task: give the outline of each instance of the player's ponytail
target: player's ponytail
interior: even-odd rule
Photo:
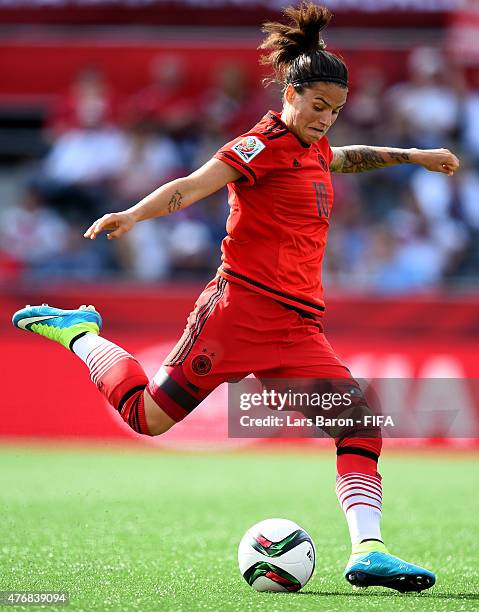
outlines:
[[[299,7],[290,6],[284,10],[284,15],[289,19],[289,23],[270,22],[263,24],[263,31],[268,35],[258,49],[271,51],[261,59],[261,63],[269,65],[273,68],[274,77],[268,80],[281,83],[284,87],[291,83],[299,91],[316,81],[332,82],[344,87],[348,87],[348,70],[342,59],[336,55],[326,51],[326,45],[321,35],[322,30],[328,25],[332,17],[332,13],[327,8],[305,0]]]

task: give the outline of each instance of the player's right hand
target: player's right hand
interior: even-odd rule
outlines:
[[[132,229],[136,222],[133,214],[128,212],[119,212],[117,213],[109,213],[97,220],[90,226],[84,234],[84,237],[93,240],[97,237],[97,235],[104,231],[113,230],[106,234],[108,239],[115,239],[120,237]]]

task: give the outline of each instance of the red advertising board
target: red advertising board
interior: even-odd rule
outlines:
[[[71,307],[77,303],[94,302],[105,318],[104,335],[136,355],[150,376],[154,374],[182,330],[186,316],[200,288],[171,286],[159,289],[127,287],[79,288],[60,287],[44,291],[40,301],[33,290],[0,296],[0,306],[5,315],[1,325],[0,346],[2,358],[3,403],[0,438],[66,438],[72,440],[130,440],[140,438],[124,425],[120,417],[105,401],[90,381],[86,367],[82,362],[54,343],[12,328],[7,315],[24,304],[46,301],[61,307]],[[357,378],[441,378],[464,379],[464,385],[456,386],[458,401],[464,401],[468,379],[478,378],[479,325],[477,319],[479,300],[475,298],[454,299],[436,296],[401,300],[346,298],[330,300],[326,323],[329,340]],[[251,444],[251,440],[229,440],[227,433],[227,388],[223,386],[215,391],[195,412],[165,435],[148,443],[166,446],[240,445]],[[474,402],[469,406],[472,436],[479,425],[479,415]]]

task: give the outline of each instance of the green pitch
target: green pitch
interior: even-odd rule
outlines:
[[[392,553],[436,571],[438,586],[420,595],[402,595],[380,588],[354,592],[341,575],[350,550],[346,526],[334,494],[334,456],[322,454],[169,454],[129,450],[103,451],[32,450],[24,448],[0,449],[0,590],[69,591],[72,610],[214,611],[377,610],[405,610],[457,611],[479,609],[479,565],[477,521],[479,516],[478,457],[386,454],[381,464],[385,495],[383,533]],[[308,530],[316,543],[318,556],[315,574],[303,591],[295,594],[260,594],[251,589],[237,571],[236,546],[247,527],[267,517],[288,517]]]

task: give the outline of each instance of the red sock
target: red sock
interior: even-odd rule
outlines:
[[[95,336],[86,340],[95,346],[89,346],[85,361],[90,370],[91,379],[100,391],[117,410],[125,422],[136,432],[147,435],[151,435],[147,425],[144,408],[144,390],[148,383],[148,378],[139,362],[128,353],[116,345],[100,337]]]
[[[370,458],[352,454],[345,454],[337,456],[337,474],[341,476],[350,473],[362,473],[377,476],[377,461]]]
[[[348,437],[337,441],[337,474],[341,476],[345,474],[354,472],[368,474],[377,476],[377,465],[382,446],[382,441],[381,437],[362,438]]]

